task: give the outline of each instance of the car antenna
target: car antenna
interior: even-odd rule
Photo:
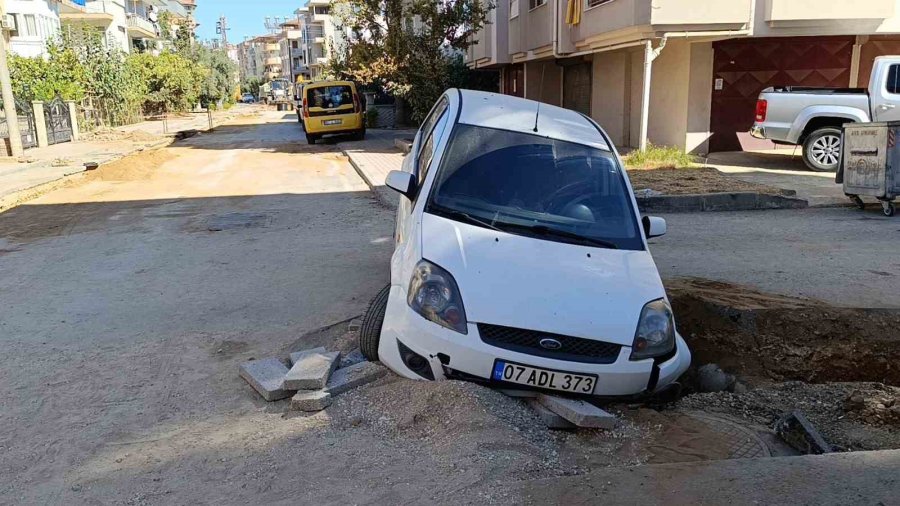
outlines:
[[[542,70],[540,83],[539,90],[539,100],[542,96],[542,93],[545,73],[546,69],[546,62],[542,64]],[[538,103],[536,111],[535,122],[534,126],[533,131],[537,133],[538,131],[538,124],[540,108],[540,102],[538,99]]]

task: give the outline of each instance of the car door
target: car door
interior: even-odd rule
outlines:
[[[417,187],[421,189],[435,157],[435,153],[438,147],[436,140],[440,138],[449,121],[449,101],[443,96],[436,104],[425,120],[416,136],[412,152],[405,158],[403,170],[411,173],[416,176]],[[392,283],[402,283],[409,278],[405,267],[409,267],[419,260],[417,244],[412,243],[411,239],[417,237],[416,230],[419,220],[414,211],[419,200],[418,194],[416,199],[412,201],[402,195],[398,206],[395,236],[396,245],[394,255],[392,259],[392,278],[397,275],[397,279],[392,279]]]
[[[900,120],[900,61],[893,63],[887,63],[878,72],[879,75],[874,76],[873,88],[871,95],[873,120],[878,122],[895,121]]]

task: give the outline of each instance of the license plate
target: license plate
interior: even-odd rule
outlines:
[[[496,359],[491,379],[507,382],[574,393],[587,394],[592,394],[596,385],[597,376],[565,372],[528,366]]]
[[[342,120],[340,119],[333,119],[331,120],[325,120],[324,119],[323,124],[327,126],[334,125],[338,125],[342,124]]]

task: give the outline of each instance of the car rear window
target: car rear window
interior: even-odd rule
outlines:
[[[326,109],[334,109],[346,105],[353,105],[352,90],[349,85],[335,85],[333,86],[325,86],[308,89],[307,96],[308,106]]]

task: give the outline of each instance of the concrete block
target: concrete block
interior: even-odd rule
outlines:
[[[540,394],[537,399],[539,402],[550,410],[566,419],[579,427],[591,428],[614,429],[617,420],[615,416],[585,401],[558,397],[545,394]]]
[[[536,391],[525,390],[509,389],[499,389],[500,392],[510,397],[521,398],[536,398],[540,393]]]
[[[332,399],[331,394],[322,390],[303,390],[298,392],[292,397],[290,406],[292,410],[305,411],[311,412],[314,411],[320,411],[331,405]]]
[[[360,349],[357,348],[349,353],[345,356],[341,358],[339,368],[343,368],[360,363],[366,361],[366,359],[363,355]]]
[[[528,399],[527,401],[529,405],[536,413],[543,422],[551,429],[557,429],[568,430],[578,428],[575,424],[567,420],[544,406],[535,399]]]
[[[327,352],[311,351],[297,356],[297,360],[284,377],[284,388],[294,390],[317,390],[325,387],[340,358],[340,352]]]
[[[289,369],[277,358],[266,358],[268,359],[257,360],[246,362],[239,366],[240,376],[244,379],[267,401],[274,401],[290,397],[294,392],[290,390],[286,390],[283,385],[285,375]]]
[[[324,347],[318,347],[313,349],[303,350],[299,351],[290,353],[290,361],[291,365],[296,364],[300,357],[304,356],[305,354],[317,352],[318,353],[327,353],[327,349]]]
[[[363,362],[335,371],[327,385],[326,390],[333,396],[341,395],[340,394],[376,380],[387,374],[388,370],[379,364],[371,362]]]

